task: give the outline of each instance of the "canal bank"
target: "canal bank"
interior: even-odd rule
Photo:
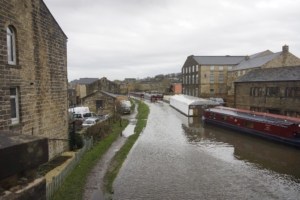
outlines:
[[[148,116],[144,114],[149,113],[148,106],[142,105],[138,102],[139,106],[135,106],[135,110],[132,115],[124,115],[122,118],[128,119],[130,123],[128,125],[117,140],[113,143],[109,150],[105,153],[97,163],[89,175],[86,182],[85,191],[83,199],[90,199],[94,200],[105,199],[110,199],[110,196],[113,191],[112,184],[128,153],[139,136],[141,132],[146,125],[146,121],[141,119]],[[140,113],[143,112],[143,114]]]

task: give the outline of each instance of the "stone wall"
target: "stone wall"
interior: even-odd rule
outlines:
[[[0,130],[8,130],[25,134],[42,136],[49,139],[49,157],[51,158],[67,149],[68,145],[68,141],[54,140],[50,139],[68,139],[67,102],[67,38],[55,20],[42,0],[11,0],[9,1],[0,1],[0,69],[1,73],[0,78],[0,83],[1,87],[0,94]],[[8,65],[8,58],[6,32],[8,26],[12,27],[15,33],[16,49],[16,64],[12,65]],[[10,88],[15,86],[18,90],[18,98],[19,123],[12,125],[10,101]]]
[[[115,103],[114,98],[104,94],[99,91],[98,91],[83,98],[83,106],[85,106],[89,107],[90,111],[95,113],[98,114],[108,114],[113,115],[114,113]],[[96,101],[102,101],[102,104],[101,109],[96,107]]]
[[[296,66],[300,65],[300,59],[292,54],[288,52],[285,52],[268,62],[261,66],[260,67],[261,69],[266,68],[284,67],[291,66]],[[228,95],[234,95],[234,81],[235,81],[245,74],[252,70],[256,69],[258,68],[252,68],[250,69],[240,70],[240,72],[237,70],[228,72],[228,84],[227,82]],[[240,73],[240,76],[237,74]]]
[[[269,112],[269,110],[278,110],[282,115],[286,115],[286,112],[288,112],[290,116],[294,116],[299,117],[300,111],[300,99],[296,97],[285,97],[285,87],[300,87],[300,81],[295,82],[291,81],[289,82],[272,82],[240,83],[236,83],[235,88],[236,86],[235,101],[235,108],[247,109],[254,108],[258,111],[265,112]],[[279,87],[280,91],[278,96],[271,97],[266,95],[266,87]],[[250,87],[261,87],[261,96],[250,96]]]
[[[104,91],[116,94],[120,94],[121,93],[119,85],[113,82],[108,80],[108,79],[104,77],[104,78],[99,79],[99,80],[87,85],[86,86],[86,95],[88,95],[94,93],[94,92],[103,90]]]

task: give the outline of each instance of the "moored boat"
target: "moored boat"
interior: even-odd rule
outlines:
[[[298,118],[291,117],[273,114],[267,113],[257,112],[246,110],[225,107],[221,107],[217,106],[217,107],[204,110],[203,120],[205,124],[206,123],[224,127],[239,131],[256,136],[262,137],[268,139],[285,144],[291,146],[295,147],[300,148],[300,119]]]

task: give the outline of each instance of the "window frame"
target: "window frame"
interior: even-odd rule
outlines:
[[[210,84],[214,84],[215,82],[214,78],[214,74],[210,74]]]
[[[7,52],[7,58],[8,64],[12,65],[16,65],[17,61],[16,63],[16,36],[14,28],[12,26],[8,26],[6,30],[6,36]],[[10,41],[7,39],[10,38]],[[9,31],[11,32],[8,32]]]
[[[12,102],[11,101],[13,99],[15,99],[15,111],[16,117],[13,118],[12,115],[12,107],[10,106],[11,110],[11,122],[12,124],[16,124],[20,122],[19,117],[19,91],[18,87],[11,87],[10,90],[10,105],[11,105]],[[15,89],[15,94],[11,94],[11,89]]]
[[[219,74],[219,83],[223,84],[224,82],[224,74]]]

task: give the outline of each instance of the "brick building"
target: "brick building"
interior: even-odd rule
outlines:
[[[235,82],[235,98],[234,107],[244,109],[248,109],[256,111],[286,115],[289,116],[300,117],[300,66],[296,66],[292,67],[287,67],[273,68],[259,69],[253,70],[243,76]]]
[[[67,37],[62,30],[42,0],[12,0],[8,1],[0,1],[0,65],[1,77],[0,81],[1,85],[0,96],[0,130],[45,137],[49,140],[49,158],[52,158],[56,155],[68,149],[68,141],[59,139],[68,139],[68,120],[67,81]]]

